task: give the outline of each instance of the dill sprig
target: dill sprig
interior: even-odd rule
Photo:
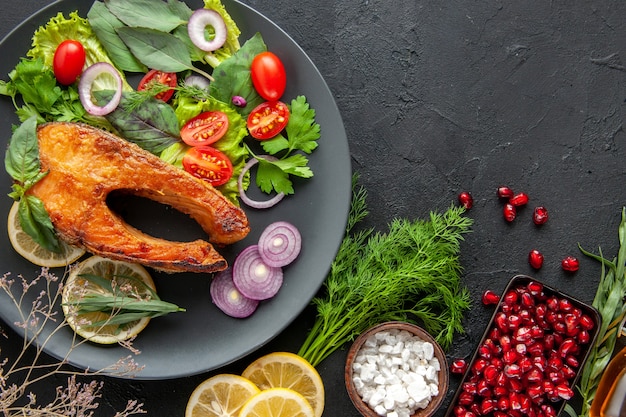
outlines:
[[[316,366],[332,353],[354,339],[368,328],[381,322],[393,320],[411,321],[424,326],[446,350],[450,347],[455,332],[463,332],[462,320],[463,314],[470,306],[470,292],[461,285],[460,277],[462,269],[459,260],[460,243],[464,234],[470,231],[472,220],[463,216],[465,208],[452,206],[443,214],[431,212],[428,220],[395,219],[391,222],[387,233],[375,232],[372,228],[353,232],[355,225],[367,215],[366,192],[362,187],[353,193],[346,234],[324,284],[325,294],[312,300],[318,311],[316,320],[298,354]]]
[[[582,398],[582,406],[579,417],[588,417],[602,375],[612,357],[617,339],[620,333],[620,328],[626,314],[626,304],[623,299],[626,294],[626,277],[625,273],[626,255],[626,208],[623,208],[621,222],[618,229],[619,245],[620,245],[617,257],[611,261],[604,258],[600,248],[598,256],[579,247],[582,253],[600,262],[602,266],[600,282],[592,304],[599,312],[601,319],[601,324],[595,344],[591,349],[587,360],[583,368],[577,388]],[[577,415],[573,407],[568,404],[565,409],[569,415],[573,417]]]

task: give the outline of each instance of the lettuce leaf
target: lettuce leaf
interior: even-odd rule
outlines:
[[[215,10],[223,19],[227,28],[227,36],[225,44],[217,50],[205,56],[205,61],[214,68],[218,66],[223,61],[233,55],[240,48],[239,37],[241,32],[234,20],[233,20],[220,0],[204,0],[205,8]]]
[[[233,175],[227,183],[217,188],[230,200],[235,204],[239,205],[237,179],[249,157],[249,152],[243,141],[248,134],[246,120],[229,105],[213,98],[201,101],[186,97],[178,97],[173,104],[174,110],[181,126],[189,120],[199,114],[206,111],[222,111],[229,117],[229,128],[225,136],[211,146],[227,155],[233,165],[234,170]],[[160,157],[178,166],[182,166],[181,160],[187,148],[182,149],[178,145],[164,151]],[[248,175],[243,184],[246,189],[250,180]]]

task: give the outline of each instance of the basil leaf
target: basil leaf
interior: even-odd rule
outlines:
[[[18,215],[22,229],[37,243],[46,249],[58,253],[61,251],[61,245],[56,235],[51,221],[42,201],[38,198],[31,195],[27,195],[20,198],[18,209]]]
[[[125,26],[102,2],[96,1],[92,6],[87,15],[90,24],[94,32],[101,42],[116,67],[124,71],[133,72],[147,72],[147,68],[137,60],[117,34],[116,30]]]
[[[174,35],[147,28],[122,27],[117,30],[120,37],[139,61],[150,68],[166,72],[179,72],[193,68],[191,59],[186,45]]]
[[[138,145],[142,148],[156,155],[160,154],[166,148],[179,141],[179,125],[174,110],[166,103],[155,98],[150,98],[137,105],[130,92],[124,92],[117,108],[106,116],[107,119],[124,138]],[[110,90],[93,92],[97,100],[108,101],[113,94]]]
[[[120,20],[130,27],[135,27],[152,28],[164,32],[169,32],[185,22],[177,14],[173,13],[169,5],[162,1],[146,0],[105,0],[106,7]]]
[[[253,86],[250,75],[250,68],[252,61],[256,55],[267,50],[267,48],[260,34],[258,33],[251,38],[232,56],[221,63],[212,73],[214,80],[210,85],[210,95],[223,102],[230,103],[233,96],[238,95],[244,97],[247,102],[246,106],[242,108],[237,108],[237,111],[245,117],[258,105],[264,101],[258,94]]]
[[[187,22],[193,13],[193,11],[185,2],[176,0],[168,0],[167,5],[170,12],[174,14],[183,21]]]
[[[16,181],[22,184],[26,183],[39,175],[40,165],[37,132],[37,120],[34,115],[24,122],[16,129],[11,138],[5,157],[5,168],[8,174]]]

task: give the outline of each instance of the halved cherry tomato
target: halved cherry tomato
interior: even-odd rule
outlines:
[[[195,177],[202,179],[217,187],[224,184],[229,181],[233,173],[233,167],[231,162],[225,154],[213,147],[191,147],[185,154],[182,161],[184,169]]]
[[[205,146],[210,145],[222,138],[228,130],[229,124],[229,120],[227,115],[220,111],[206,111],[191,119],[181,128],[180,135],[183,141],[190,146]]]
[[[141,80],[137,88],[138,92],[147,89],[151,83],[156,83],[163,84],[170,87],[175,87],[177,84],[177,78],[176,73],[165,72],[153,69],[148,72]],[[169,101],[174,93],[174,89],[169,89],[159,93],[154,97],[165,102]]]
[[[267,51],[256,55],[251,64],[251,77],[253,85],[260,96],[269,101],[275,101],[281,99],[286,87],[286,72],[282,61],[272,52]]]
[[[55,51],[53,59],[53,72],[58,82],[63,85],[69,85],[74,83],[83,70],[85,64],[86,56],[83,45],[79,41],[71,40],[65,40],[58,45]]]
[[[282,131],[288,122],[290,114],[287,105],[279,101],[267,102],[262,103],[252,110],[247,120],[247,127],[253,137],[262,140],[264,140],[272,138]]]

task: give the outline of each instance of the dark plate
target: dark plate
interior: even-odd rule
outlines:
[[[247,208],[252,230],[245,240],[225,250],[224,255],[230,261],[246,246],[255,242],[263,228],[272,221],[283,220],[291,222],[299,228],[303,237],[302,255],[285,269],[284,287],[274,299],[264,302],[252,317],[242,320],[229,318],[212,305],[208,289],[211,276],[196,274],[153,274],[161,298],[186,308],[187,312],[154,319],[133,343],[142,352],[135,360],[146,368],[136,376],[141,379],[161,379],[185,376],[212,370],[232,362],[258,349],[276,336],[291,323],[308,304],[321,286],[335,256],[344,233],[350,201],[351,185],[351,171],[349,151],[344,126],[331,92],[315,66],[298,45],[284,32],[268,19],[249,7],[233,0],[224,0],[225,6],[242,30],[241,43],[260,31],[269,48],[283,59],[288,76],[288,86],[283,99],[289,100],[303,93],[317,113],[317,121],[321,126],[320,146],[310,157],[310,164],[315,174],[313,178],[295,183],[295,193],[270,210],[258,211]],[[40,11],[13,30],[0,44],[0,77],[5,78],[29,48],[33,31],[57,13],[77,10],[84,17],[92,4],[83,0],[61,0]],[[129,222],[147,232],[173,240],[197,238],[200,234],[197,225],[172,210],[140,200],[132,200],[127,209]],[[70,363],[81,368],[102,369],[128,354],[124,348],[85,344],[75,349],[69,357]],[[7,236],[6,221],[1,221],[1,235],[5,249],[0,262],[0,272],[35,277],[40,269],[23,259],[11,249]],[[10,137],[12,124],[19,123],[9,99],[0,98],[0,140],[4,149]],[[71,344],[72,332],[66,328],[46,343],[46,352],[58,358],[65,356]],[[2,292],[0,299],[0,317],[10,325],[19,320],[19,312]],[[5,195],[10,191],[11,179],[4,171],[0,179],[4,196],[0,201],[0,217],[6,220],[12,201]],[[188,0],[191,9],[202,7],[201,1]],[[41,336],[46,336],[55,326],[49,326]],[[62,276],[63,269],[55,272]]]

